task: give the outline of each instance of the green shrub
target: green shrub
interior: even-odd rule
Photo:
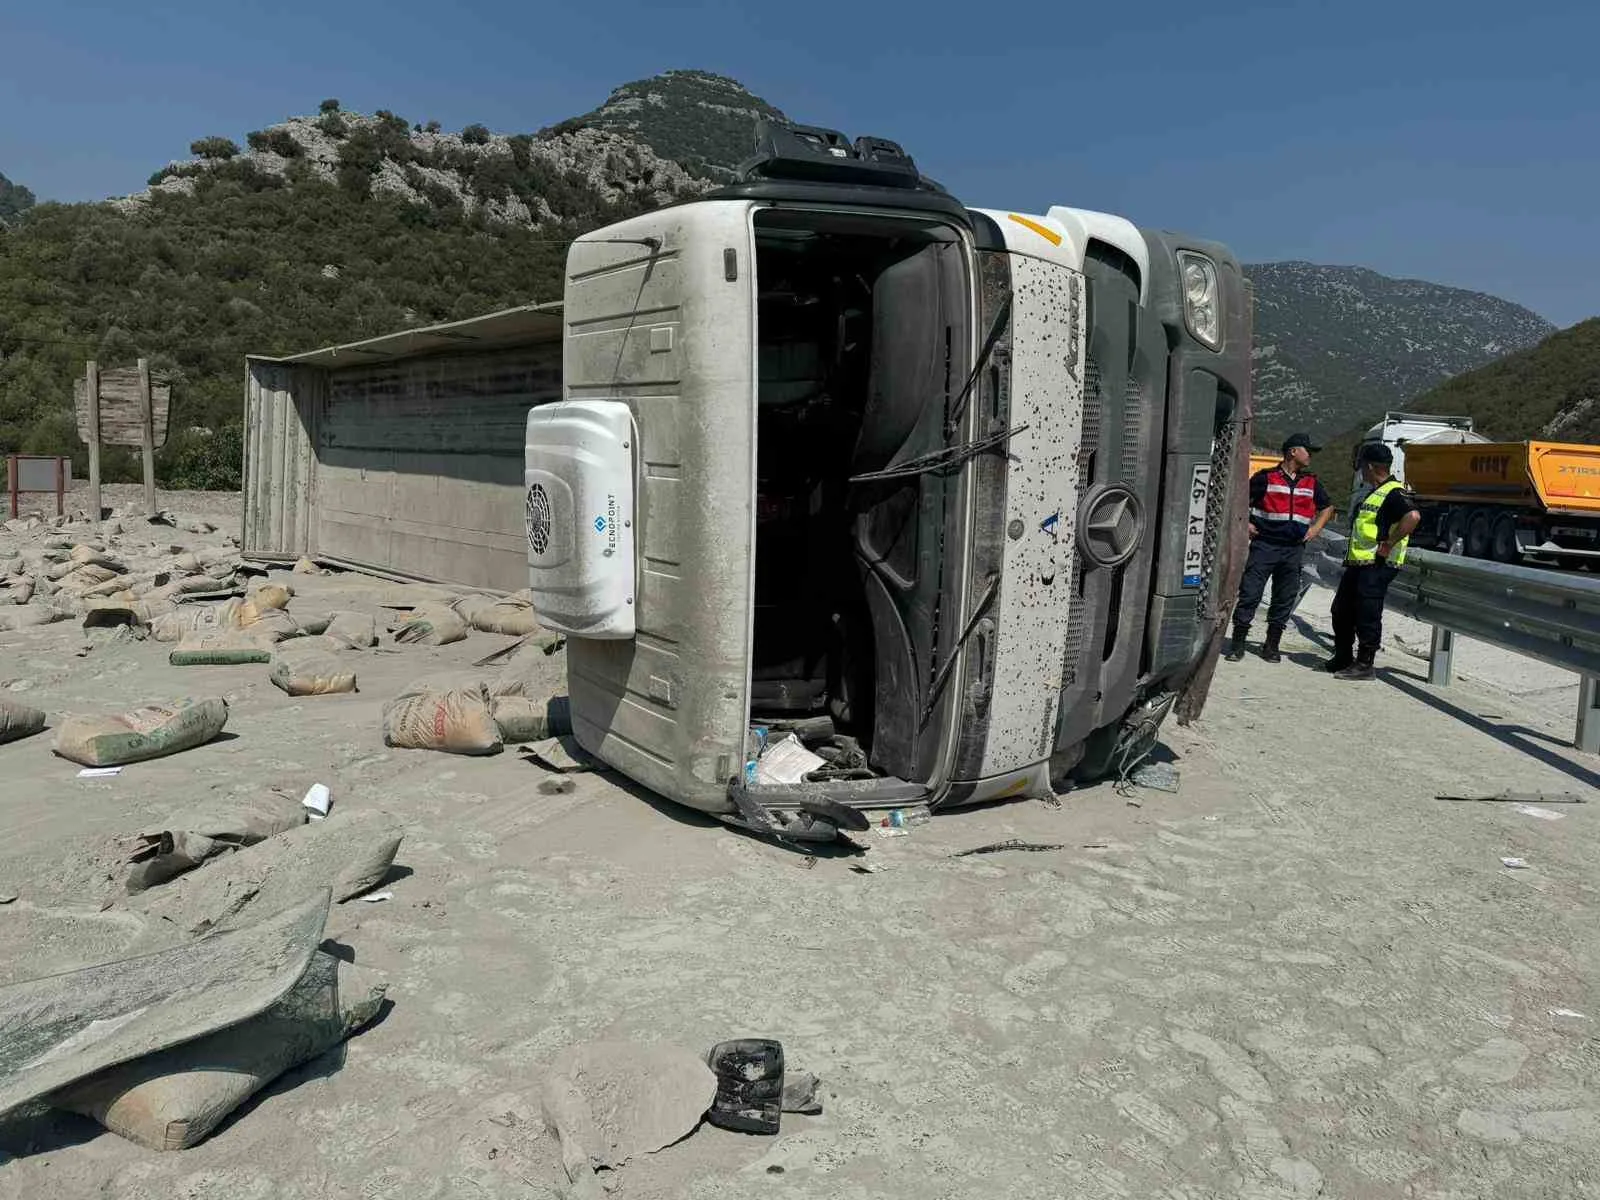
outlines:
[[[330,114],[337,113],[341,110],[341,105],[339,100],[335,98],[329,98],[322,101],[319,107],[319,111],[323,114]]]
[[[265,131],[252,131],[247,136],[247,142],[252,149],[259,152],[271,152],[287,158],[292,158],[303,154],[303,149],[287,130],[279,128]]]
[[[220,136],[210,136],[193,141],[190,146],[191,153],[201,158],[211,160],[224,160],[232,158],[240,153],[240,148],[235,142],[228,138]]]
[[[472,123],[462,129],[461,136],[463,141],[470,145],[486,145],[490,139],[490,133],[486,126],[480,123]]]

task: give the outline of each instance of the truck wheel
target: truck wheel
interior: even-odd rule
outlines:
[[[1451,508],[1447,518],[1442,523],[1444,530],[1444,545],[1440,548],[1452,554],[1457,543],[1464,543],[1467,532],[1467,513],[1459,508]]]
[[[1482,559],[1488,557],[1491,541],[1489,515],[1481,510],[1473,512],[1468,520],[1465,539],[1465,554],[1470,558]]]
[[[1515,564],[1521,561],[1521,554],[1517,543],[1515,522],[1511,514],[1502,514],[1494,519],[1491,535],[1491,554],[1494,561],[1507,564]]]

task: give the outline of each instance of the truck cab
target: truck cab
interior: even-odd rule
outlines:
[[[1047,795],[1070,780],[1126,770],[1151,746],[1160,723],[1214,652],[1249,445],[1250,298],[1238,263],[1223,246],[1064,206],[1033,213],[968,208],[924,176],[897,144],[817,129],[766,126],[738,181],[698,199],[600,229],[572,244],[566,272],[563,402],[530,411],[526,443],[530,585],[541,620],[566,634],[574,732],[585,750],[667,798],[786,841],[824,840],[864,823],[863,810]],[[793,734],[811,768],[778,782],[759,770],[762,746]]]

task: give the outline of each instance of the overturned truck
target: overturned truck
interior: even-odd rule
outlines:
[[[734,185],[589,234],[570,247],[564,295],[563,401],[530,411],[525,446],[529,577],[540,619],[565,633],[575,735],[587,751],[661,795],[744,827],[798,841],[829,839],[868,810],[1045,795],[1071,781],[1125,770],[1146,752],[1181,694],[1198,711],[1238,572],[1239,509],[1249,445],[1250,316],[1247,283],[1225,247],[1066,207],[1035,214],[969,209],[926,178],[896,144],[821,130],[769,128]],[[797,730],[824,760],[797,778],[774,782],[753,767],[761,742]]]

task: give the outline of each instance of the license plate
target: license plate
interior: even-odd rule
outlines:
[[[1189,509],[1184,549],[1182,586],[1187,587],[1199,587],[1202,581],[1208,500],[1212,469],[1210,463],[1201,463],[1194,467],[1189,498]]]

